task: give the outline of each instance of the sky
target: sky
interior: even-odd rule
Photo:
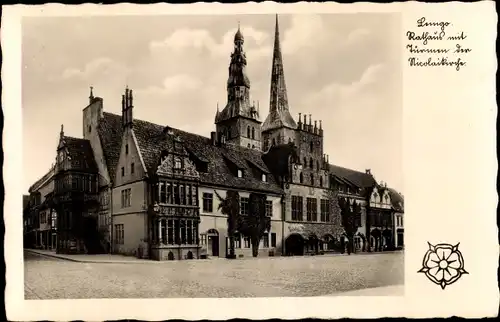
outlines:
[[[54,162],[61,124],[67,136],[82,137],[82,111],[88,103],[89,87],[93,85],[94,95],[104,98],[104,111],[121,114],[121,97],[127,85],[134,91],[134,117],[209,137],[214,128],[214,120],[217,104],[222,109],[226,102],[226,85],[234,35],[239,25],[245,38],[244,48],[247,58],[247,73],[251,82],[251,99],[259,103],[262,122],[268,114],[275,15],[198,15],[194,16],[95,16],[69,17],[24,17],[22,23],[22,65],[23,161],[24,176],[23,187],[26,193],[33,183],[45,174]],[[361,171],[370,169],[376,180],[403,192],[402,155],[402,70],[399,38],[400,18],[399,14],[358,13],[352,14],[298,15],[279,15],[281,45],[290,111],[296,121],[299,113],[312,114],[313,120],[322,120],[324,132],[324,150],[333,164]]]

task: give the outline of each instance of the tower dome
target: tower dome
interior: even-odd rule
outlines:
[[[240,30],[240,28],[238,25],[238,29],[234,37],[234,42],[240,42],[238,41],[244,42],[244,38]]]

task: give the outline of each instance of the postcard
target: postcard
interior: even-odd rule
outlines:
[[[6,305],[9,320],[216,319],[430,317],[490,317],[498,314],[499,294],[497,275],[499,260],[496,178],[497,174],[495,77],[497,67],[495,47],[497,17],[493,0],[470,3],[335,3],[153,4],[4,6],[2,17],[2,103],[4,114],[6,261],[7,272]]]

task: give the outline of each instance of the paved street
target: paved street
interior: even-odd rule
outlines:
[[[56,259],[25,252],[25,299],[144,298],[193,297],[265,297],[288,296],[313,296],[330,295],[341,292],[392,285],[404,284],[404,254],[400,252],[344,256],[284,257],[231,260],[219,259],[179,261],[156,263],[82,263]]]

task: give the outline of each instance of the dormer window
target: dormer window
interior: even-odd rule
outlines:
[[[240,169],[238,169],[237,172],[237,176],[238,178],[242,178],[243,176],[243,171]]]
[[[262,180],[263,182],[267,182],[267,178],[266,174],[262,174]]]
[[[174,163],[174,168],[177,169],[182,169],[182,162],[180,158],[176,157]]]

